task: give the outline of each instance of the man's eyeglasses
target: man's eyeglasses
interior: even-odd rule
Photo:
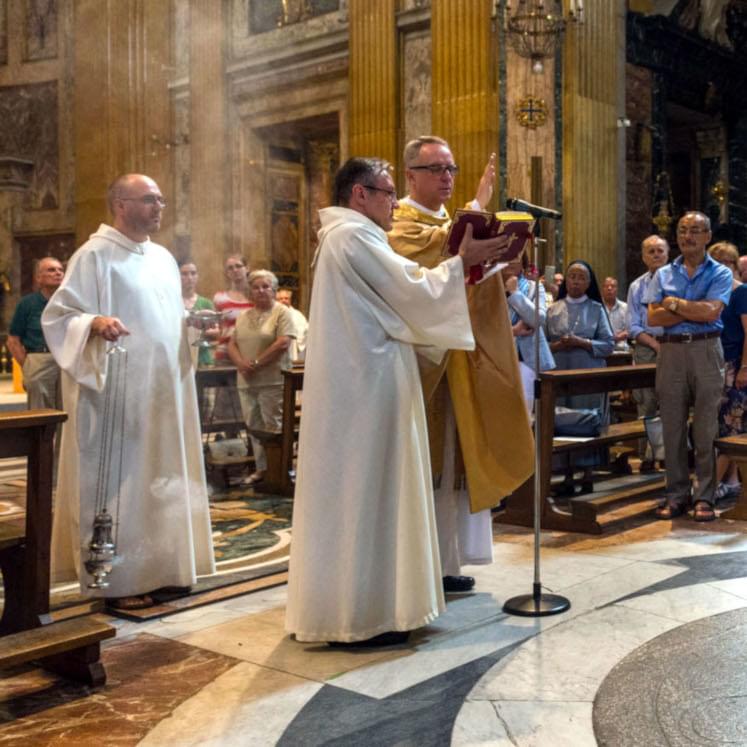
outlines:
[[[387,195],[392,202],[397,201],[396,191],[378,187],[371,185],[362,184],[362,186],[367,189],[381,192]]]
[[[687,227],[677,227],[677,234],[681,236],[686,235],[699,236],[708,232],[704,229],[696,227],[695,228]]]
[[[459,171],[459,167],[455,164],[450,164],[446,165],[442,164],[430,164],[426,165],[412,166],[408,169],[415,171],[426,171],[435,176],[441,176],[445,173],[450,174],[453,178]]]
[[[152,195],[146,195],[139,197],[123,197],[117,198],[123,201],[137,201],[148,206],[153,206],[157,204],[162,208],[166,208],[167,203],[163,197]]]

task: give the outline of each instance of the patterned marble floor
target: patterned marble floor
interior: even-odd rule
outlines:
[[[511,745],[530,746],[747,744],[745,657],[747,638],[747,525],[721,520],[705,527],[683,519],[634,527],[606,538],[548,532],[543,539],[543,584],[571,599],[568,613],[541,619],[509,617],[500,610],[506,598],[532,590],[532,544],[528,531],[497,526],[494,565],[468,569],[477,577],[476,593],[451,598],[446,613],[404,647],[378,651],[348,651],[294,642],[282,632],[286,587],[279,587],[146,623],[111,620],[119,632],[103,653],[111,678],[103,690],[93,693],[27,668],[8,672],[0,682],[0,743],[24,745],[345,745]],[[624,727],[634,717],[635,731]]]

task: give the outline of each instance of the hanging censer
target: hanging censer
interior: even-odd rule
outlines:
[[[120,492],[124,447],[124,427],[127,375],[127,350],[118,344],[114,344],[107,352],[107,370],[102,419],[102,435],[100,443],[94,518],[91,539],[88,546],[89,555],[85,563],[86,570],[93,579],[86,585],[92,589],[106,589],[109,585],[108,577],[111,572],[116,554],[116,529],[119,523]],[[109,505],[113,498],[116,515],[110,512]]]

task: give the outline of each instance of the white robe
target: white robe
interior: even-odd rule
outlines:
[[[384,231],[359,212],[337,207],[320,210],[322,226],[311,304],[291,550],[286,628],[301,641],[356,641],[387,631],[411,630],[429,623],[445,608],[434,513],[427,429],[415,346],[472,350],[473,346],[461,259],[455,257],[428,271],[392,252]]]
[[[95,508],[104,408],[108,344],[101,337],[89,338],[90,325],[96,315],[119,317],[131,333],[119,341],[128,350],[123,455],[117,535],[117,558],[109,580],[110,588],[96,594],[112,597],[140,594],[165,586],[187,586],[194,583],[197,575],[215,571],[195,386],[181,296],[180,278],[175,260],[166,249],[150,241],[136,243],[104,223],[71,259],[64,281],[46,306],[41,320],[48,345],[62,371],[63,397],[69,417],[63,428],[60,467],[53,524],[52,571],[55,582],[79,579],[84,593],[90,577],[81,564],[87,559]],[[120,432],[116,429],[107,509],[114,515]]]

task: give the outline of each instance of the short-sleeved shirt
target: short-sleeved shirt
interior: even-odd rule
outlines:
[[[731,271],[725,266],[718,263],[707,254],[704,260],[698,267],[691,278],[683,264],[683,257],[679,256],[673,262],[658,269],[646,292],[644,303],[660,303],[666,296],[671,296],[689,301],[720,301],[727,305],[730,299],[733,276]],[[724,325],[719,318],[713,322],[697,322],[686,320],[665,328],[666,334],[699,334],[716,331],[720,332]]]
[[[294,322],[289,309],[276,301],[269,311],[261,311],[255,307],[243,311],[237,319],[232,335],[242,357],[249,361],[254,360],[278,338],[284,336],[295,338],[296,334]],[[239,387],[253,387],[283,384],[282,370],[291,367],[287,351],[271,364],[261,367],[247,380],[239,373],[236,382]]]
[[[722,314],[723,329],[721,338],[724,351],[725,360],[734,360],[738,361],[741,359],[745,336],[741,320],[741,315],[747,315],[747,284],[742,284],[732,291],[731,299]]]
[[[643,332],[655,337],[664,334],[664,328],[660,326],[652,326],[648,324],[647,313],[647,305],[645,299],[648,287],[653,280],[654,273],[646,272],[631,283],[627,298],[627,311],[626,320],[629,337],[634,340]]]
[[[41,326],[41,315],[49,300],[42,293],[37,291],[21,298],[15,310],[9,331],[11,335],[18,337],[28,353],[48,352],[48,350]]]

